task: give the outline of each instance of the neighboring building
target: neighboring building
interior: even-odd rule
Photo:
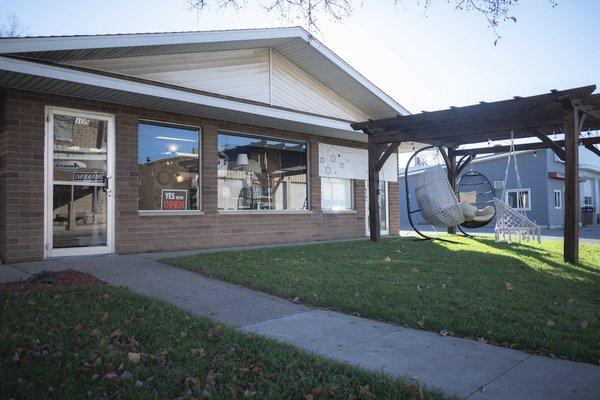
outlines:
[[[506,188],[503,200],[513,207],[524,210],[529,219],[541,226],[554,228],[564,226],[564,163],[550,149],[536,150],[517,152],[517,160],[521,182],[521,190],[517,190],[516,177],[514,169],[514,161],[511,162]],[[597,209],[592,222],[597,223],[600,194],[600,158],[583,147],[580,150],[580,207],[591,206]],[[507,153],[476,158],[466,170],[472,169],[486,176],[493,185],[495,181],[503,181],[507,164]],[[402,172],[399,180],[400,190],[400,226],[404,229],[410,229],[406,210],[404,177]],[[426,166],[409,172],[409,190],[411,194],[411,203],[414,209],[418,209],[414,195],[414,189],[418,176]],[[422,221],[417,212],[414,221]],[[500,189],[495,195],[500,196]],[[489,224],[493,227],[494,221]]]
[[[0,40],[0,257],[6,262],[34,260],[46,257],[106,253],[127,253],[326,240],[365,236],[367,230],[366,203],[367,156],[365,135],[352,130],[350,122],[408,114],[406,110],[301,28],[268,29],[180,33],[18,38]],[[398,234],[397,156],[392,156],[381,173],[382,231]]]

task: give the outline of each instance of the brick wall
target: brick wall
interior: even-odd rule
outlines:
[[[321,213],[318,141],[353,147],[365,147],[356,143],[273,129],[106,103],[21,91],[6,90],[2,95],[2,109],[0,127],[0,184],[2,182],[0,220],[0,256],[6,262],[40,259],[43,255],[44,165],[44,112],[47,105],[115,114],[116,127],[116,247],[118,253],[125,253],[282,243],[364,237],[365,230],[364,181],[355,181],[356,213]],[[276,137],[309,141],[310,196],[310,213],[234,214],[219,213],[217,209],[217,130],[229,130],[242,133],[269,135]],[[169,216],[139,216],[137,208],[138,185],[137,166],[137,127],[139,118],[202,127],[202,203],[204,215]],[[390,214],[390,233],[398,233],[398,196],[397,183],[390,183],[389,190]]]

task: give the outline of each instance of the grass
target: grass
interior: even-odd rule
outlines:
[[[419,386],[323,359],[288,346],[252,335],[247,335],[192,315],[166,303],[137,295],[125,289],[106,286],[97,286],[90,289],[0,296],[1,307],[0,318],[0,393],[2,398],[36,399],[51,398],[123,398],[127,399],[194,398],[228,399],[259,398],[329,399],[338,398],[370,399],[375,398],[442,398],[439,393],[426,391]]]
[[[457,238],[458,243],[424,242],[406,238],[390,238],[377,243],[362,241],[204,254],[167,260],[172,264],[209,276],[260,290],[310,305],[338,310],[369,318],[442,333],[487,341],[491,343],[597,364],[600,359],[600,244],[583,244],[580,251],[581,263],[576,266],[562,263],[562,241],[548,241],[542,244],[496,243],[490,238]]]

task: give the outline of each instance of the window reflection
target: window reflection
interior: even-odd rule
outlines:
[[[307,198],[307,143],[283,141],[277,139],[243,136],[221,133],[218,137],[218,209],[223,210],[304,210],[308,209]]]
[[[187,210],[195,210],[200,208],[199,196],[200,192],[199,181],[199,131],[195,129],[142,122],[138,127],[139,136],[138,149],[138,169],[139,177],[138,210],[164,210],[168,211]]]

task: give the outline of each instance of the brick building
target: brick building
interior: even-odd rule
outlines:
[[[367,176],[366,137],[352,130],[349,122],[407,114],[406,110],[301,28],[125,35],[13,38],[0,40],[0,257],[5,263],[71,255],[142,252],[312,241],[363,237],[367,233],[365,188]],[[380,201],[383,233],[395,235],[399,229],[397,158],[392,156],[381,172]]]

